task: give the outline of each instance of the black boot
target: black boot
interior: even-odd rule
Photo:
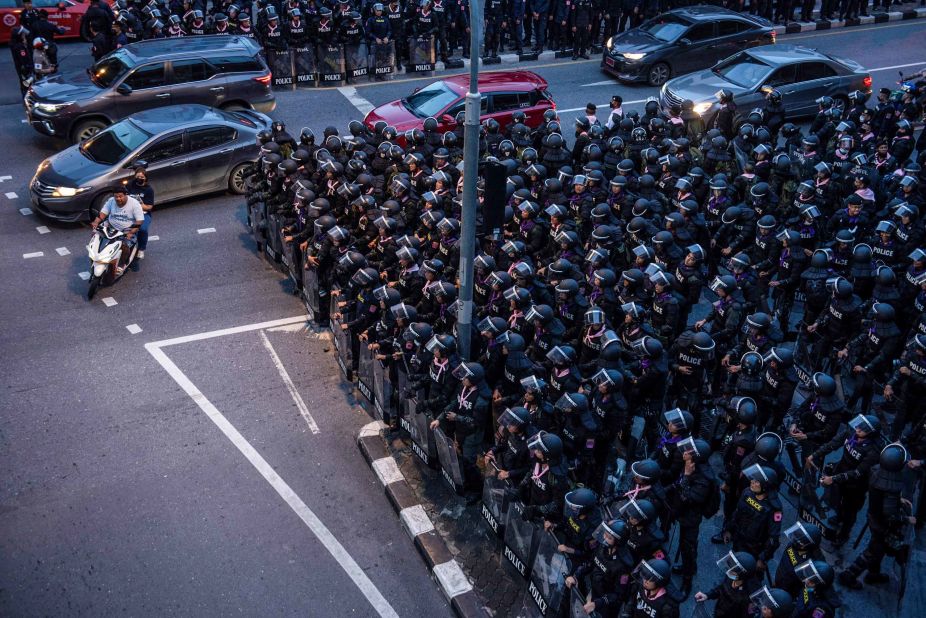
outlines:
[[[850,568],[842,572],[837,576],[837,580],[840,585],[846,588],[856,590],[862,589],[863,587],[862,583],[858,580],[856,575],[852,573],[852,566]]]

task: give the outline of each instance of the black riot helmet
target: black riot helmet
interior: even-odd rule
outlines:
[[[758,457],[766,461],[773,461],[778,457],[782,450],[783,446],[783,442],[780,436],[773,432],[765,432],[758,437],[755,444],[755,451]]]
[[[899,472],[904,468],[909,460],[909,455],[905,447],[899,443],[892,443],[883,448],[880,455],[879,462],[882,469],[889,472]]]

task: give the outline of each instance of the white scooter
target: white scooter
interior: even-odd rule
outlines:
[[[87,296],[88,300],[92,299],[100,285],[110,285],[119,279],[135,260],[137,253],[137,243],[131,246],[131,253],[123,268],[118,268],[125,245],[125,233],[109,225],[108,220],[97,227],[87,247],[88,255],[91,262],[89,285]]]

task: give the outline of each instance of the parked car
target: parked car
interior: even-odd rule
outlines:
[[[56,39],[68,39],[80,37],[80,26],[83,16],[90,7],[89,0],[33,0],[33,8],[37,10],[47,10],[49,22],[65,29],[65,33],[56,35]],[[0,0],[0,43],[8,44],[11,37],[12,28],[19,24],[20,16],[23,10],[23,0]]]
[[[652,86],[660,86],[674,75],[680,75],[709,67],[721,59],[746,48],[775,43],[776,35],[773,24],[763,18],[714,6],[694,6],[669,11],[645,22],[639,26],[609,38],[604,48],[601,66],[605,72],[627,82],[645,82]]]
[[[788,118],[798,118],[812,115],[817,109],[816,99],[825,95],[832,97],[839,106],[845,106],[848,101],[847,94],[855,90],[870,93],[872,81],[870,74],[858,62],[801,46],[780,44],[755,48],[737,53],[709,69],[670,80],[661,89],[661,104],[664,109],[688,99],[695,103],[695,109],[708,124],[718,109],[717,91],[724,89],[731,91],[739,111],[744,114],[757,107],[763,107],[766,93],[773,88],[781,93]]]
[[[77,145],[73,145],[42,162],[30,184],[31,201],[34,209],[46,217],[61,221],[87,220],[97,213],[116,186],[131,179],[134,163],[146,161],[149,181],[155,191],[158,205],[192,196],[227,190],[237,194],[244,193],[244,169],[258,157],[257,132],[271,128],[271,118],[252,110],[221,110],[193,104],[167,107],[140,112],[116,123]]]
[[[87,139],[111,124],[138,111],[171,105],[201,104],[224,109],[252,109],[265,113],[272,111],[276,104],[270,85],[271,73],[261,55],[259,46],[252,38],[224,35],[185,37],[181,45],[172,39],[157,39],[130,44],[108,54],[87,71],[59,74],[35,83],[25,95],[26,116],[31,126],[41,133],[62,138],[74,143]]]
[[[433,117],[439,122],[441,132],[455,127],[455,116],[464,109],[465,96],[470,84],[468,74],[446,78],[419,89],[407,97],[379,106],[366,115],[364,122],[370,129],[381,120],[396,128],[400,135],[408,129],[421,128],[426,117]],[[502,71],[479,74],[478,87],[483,96],[481,102],[481,119],[486,120],[490,118],[497,120],[503,129],[512,122],[512,113],[521,110],[527,115],[527,126],[535,127],[542,123],[544,111],[557,107],[547,89],[548,84],[541,76],[529,71]]]

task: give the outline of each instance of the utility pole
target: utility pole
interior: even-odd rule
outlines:
[[[481,0],[469,0],[470,24],[470,83],[465,102],[464,139],[464,176],[461,224],[462,232],[460,250],[460,286],[459,297],[461,305],[457,318],[458,348],[460,356],[463,360],[469,360],[472,333],[474,261],[476,234],[477,200],[476,190],[478,173],[480,113],[481,109],[481,97],[478,86],[478,80],[480,56],[480,34],[482,23]]]

